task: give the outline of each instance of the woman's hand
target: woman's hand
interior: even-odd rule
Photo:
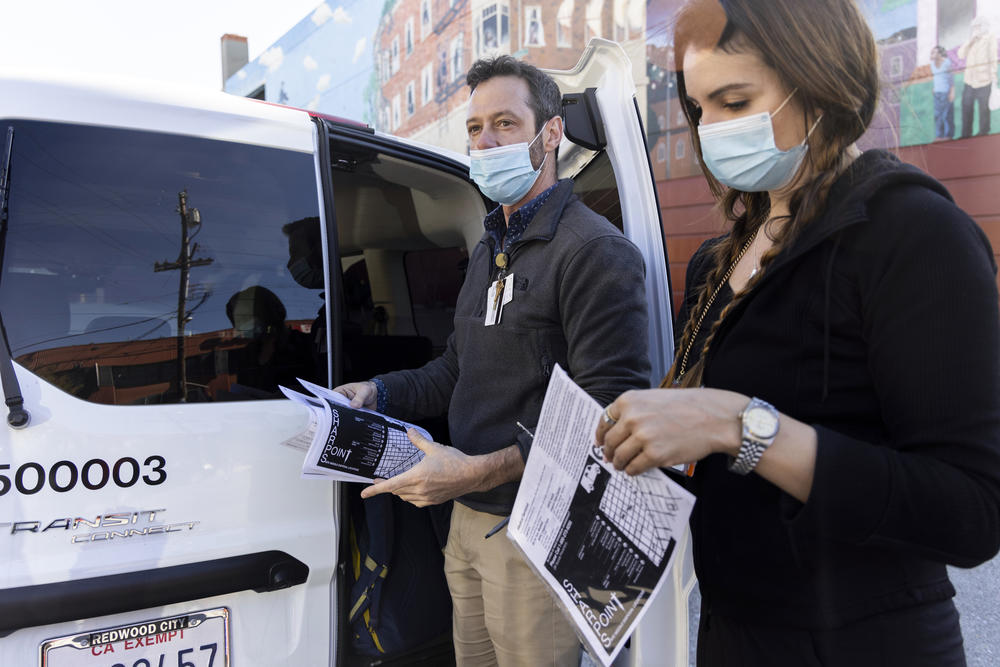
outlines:
[[[613,425],[601,419],[596,433],[597,443],[603,446],[605,458],[617,468],[633,476],[654,467],[665,467],[698,461],[712,453],[725,452],[735,457],[739,450],[741,438],[740,412],[750,399],[735,392],[700,388],[695,389],[652,389],[626,392],[608,406],[606,413],[618,422]]]
[[[663,467],[696,462],[712,453],[723,452],[735,458],[739,453],[742,437],[741,412],[751,399],[739,393],[716,389],[699,388],[695,389],[657,389],[625,392],[606,408],[606,413],[617,423],[611,424],[601,419],[596,434],[597,443],[604,448],[604,457],[620,470],[634,476],[654,467]],[[772,445],[765,451],[754,472],[804,503],[811,492],[817,452],[817,432],[812,426],[781,414],[779,431]]]

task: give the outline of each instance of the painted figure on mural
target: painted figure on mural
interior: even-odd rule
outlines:
[[[952,72],[953,64],[943,46],[936,46],[932,49],[930,67],[933,77],[933,88],[935,135],[935,140],[952,139],[954,134],[954,76]]]
[[[986,135],[990,133],[990,112],[988,105],[991,87],[997,83],[997,40],[985,16],[978,16],[971,21],[969,39],[958,48],[958,57],[965,60],[964,87],[962,97],[962,139],[972,136],[974,107],[978,107],[979,124],[979,135]]]

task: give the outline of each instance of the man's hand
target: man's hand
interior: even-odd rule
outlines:
[[[372,410],[376,410],[377,404],[378,392],[375,383],[369,380],[368,381],[344,384],[333,389],[335,391],[344,395],[350,400],[350,406],[353,408],[364,408]]]
[[[418,507],[440,504],[469,492],[479,490],[484,480],[483,470],[485,457],[467,455],[457,450],[423,438],[415,429],[409,429],[407,434],[413,444],[426,454],[424,459],[409,470],[387,480],[380,481],[364,489],[361,494],[362,498],[368,498],[383,493],[392,493]]]

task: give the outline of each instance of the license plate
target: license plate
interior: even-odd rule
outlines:
[[[230,667],[229,638],[229,610],[223,607],[199,612],[50,639],[40,645],[41,667]]]

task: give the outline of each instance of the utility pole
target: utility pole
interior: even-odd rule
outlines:
[[[181,246],[180,253],[176,261],[155,262],[154,272],[173,270],[180,270],[180,281],[178,293],[177,324],[177,369],[179,402],[187,402],[187,380],[184,337],[186,323],[191,319],[186,307],[190,283],[190,268],[209,265],[213,262],[213,258],[193,259],[198,249],[198,244],[190,242],[200,229],[201,224],[200,211],[196,208],[189,208],[187,204],[187,189],[178,193],[179,204],[176,210],[180,214],[181,230]]]

